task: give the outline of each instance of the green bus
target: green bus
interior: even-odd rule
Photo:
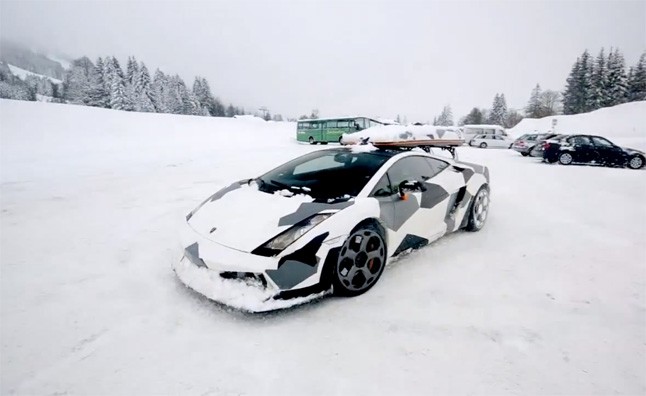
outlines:
[[[312,144],[320,143],[325,145],[329,142],[340,142],[342,134],[356,132],[377,125],[382,125],[382,123],[367,117],[346,117],[342,118],[314,119],[305,119],[297,121],[297,140],[303,142],[308,142]]]

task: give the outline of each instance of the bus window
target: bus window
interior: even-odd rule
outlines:
[[[338,128],[346,128],[350,127],[350,122],[347,120],[341,120],[339,121],[338,122]]]
[[[327,121],[326,124],[326,128],[330,129],[333,128],[337,128],[337,121]]]
[[[365,119],[363,118],[358,118],[354,120],[356,130],[362,130],[366,128],[365,123]]]

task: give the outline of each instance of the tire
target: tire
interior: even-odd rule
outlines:
[[[521,155],[524,157],[526,157],[530,154],[527,152],[521,152]]]
[[[484,149],[487,148],[487,143],[483,142],[479,145],[479,147]]]
[[[490,200],[489,195],[489,188],[485,185],[480,188],[472,200],[469,210],[469,217],[466,229],[468,231],[475,232],[481,230],[484,226],[488,216]]]
[[[342,137],[343,136],[339,137],[338,142],[340,145],[343,145],[342,138]]]
[[[387,250],[383,230],[375,224],[365,223],[356,227],[341,247],[338,259],[333,269],[332,282],[334,295],[349,297],[361,295],[371,289],[378,281],[384,270],[387,258]]]
[[[567,152],[565,152],[558,155],[558,162],[562,165],[568,165],[572,164],[573,160],[573,158],[571,154]]]
[[[316,143],[313,137],[311,135],[309,138],[309,144],[313,145],[316,144]]]
[[[644,167],[646,161],[645,161],[644,157],[643,157],[639,155],[634,155],[628,158],[627,166],[631,169],[640,169]]]

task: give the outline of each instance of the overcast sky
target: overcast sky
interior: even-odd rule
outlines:
[[[32,47],[76,57],[114,55],[121,59],[133,54],[151,69],[159,67],[166,72],[180,74],[190,85],[195,75],[206,76],[215,94],[222,99],[250,109],[264,105],[273,113],[296,116],[318,108],[322,116],[357,114],[393,118],[398,114],[407,116],[409,121],[430,121],[447,103],[452,106],[456,120],[475,106],[489,108],[496,92],[504,93],[510,108],[523,108],[536,82],[544,88],[560,90],[575,59],[586,47],[596,56],[601,47],[620,47],[629,65],[634,65],[646,47],[646,1],[517,2],[349,1],[127,1],[0,1],[0,33],[2,38],[26,43]]]

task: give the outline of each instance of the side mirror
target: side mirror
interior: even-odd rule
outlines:
[[[399,184],[398,188],[398,192],[400,199],[405,200],[408,198],[406,192],[411,192],[426,191],[426,187],[421,182],[412,180],[404,180]]]

